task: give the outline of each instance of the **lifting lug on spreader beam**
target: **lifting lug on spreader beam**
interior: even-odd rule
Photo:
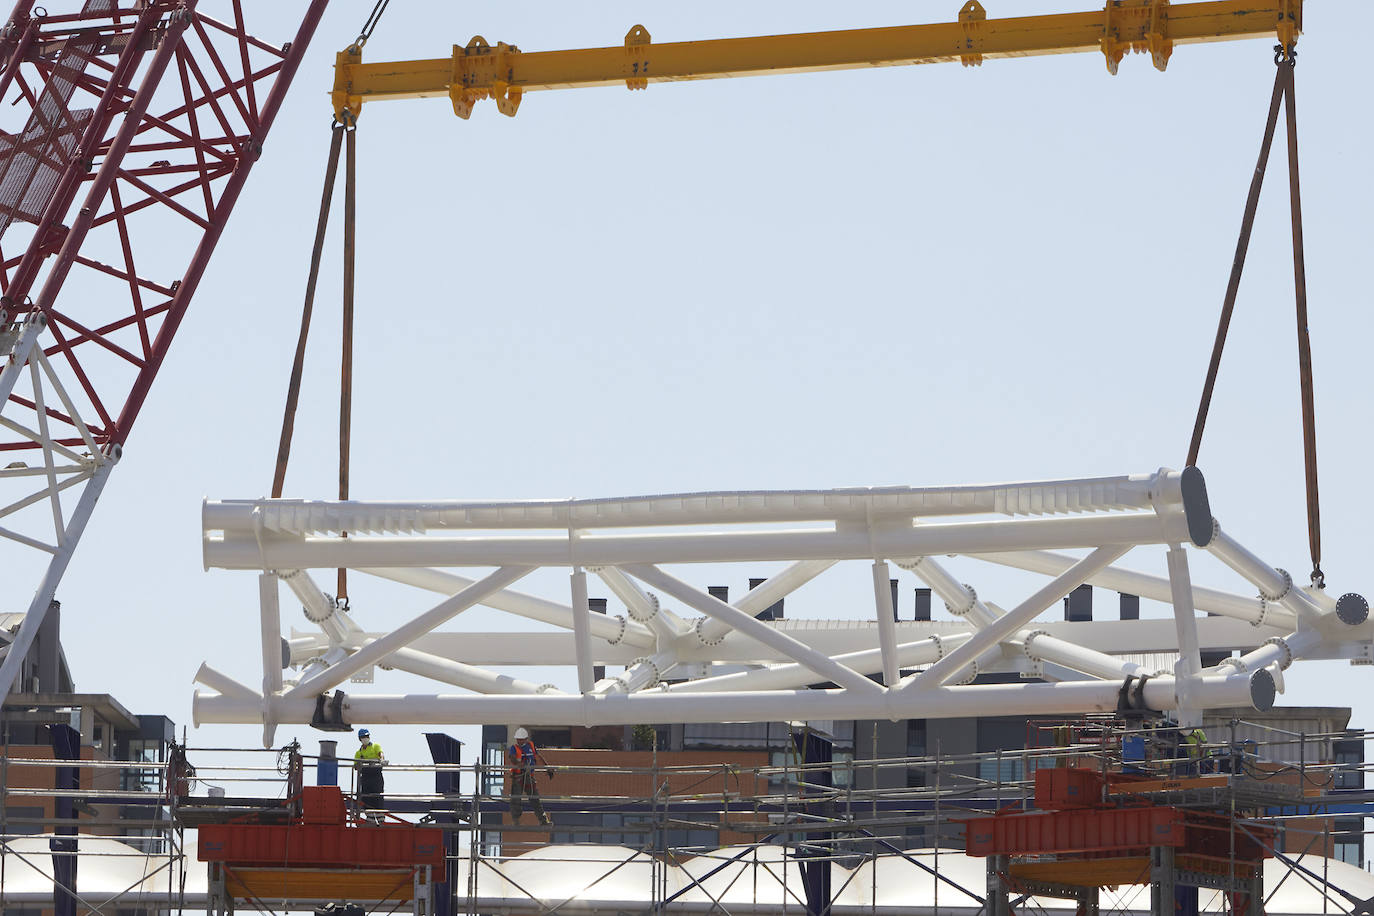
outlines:
[[[517,113],[522,97],[522,88],[511,85],[511,56],[519,53],[518,47],[499,41],[494,49],[482,36],[474,36],[465,47],[453,46],[453,66],[449,92],[455,114],[465,120],[470,117],[475,103],[486,98],[493,98],[501,114],[512,117]]]

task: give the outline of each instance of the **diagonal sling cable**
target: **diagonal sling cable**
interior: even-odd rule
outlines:
[[[1311,583],[1318,588],[1324,588],[1325,583],[1320,564],[1321,552],[1319,497],[1311,348],[1308,317],[1299,174],[1294,74],[1296,62],[1296,51],[1289,45],[1279,68],[1284,75],[1291,223],[1295,290],[1297,336],[1302,407],[1303,441],[1309,544],[1312,562]]]
[[[1241,225],[1213,348],[1194,425],[1186,466],[1196,466],[1203,433],[1244,267],[1254,220],[1286,84],[1284,76],[1285,68],[1280,64],[1277,68],[1266,124],[1260,150],[1243,213]]]
[[[282,496],[293,436],[305,355],[320,267],[345,125],[335,122],[332,127],[330,148],[325,173],[325,179],[305,295],[300,329],[289,383],[271,492],[271,497],[275,499]]]
[[[1285,110],[1300,382],[1302,408],[1303,442],[1309,543],[1312,562],[1311,582],[1318,588],[1325,587],[1324,576],[1320,566],[1321,545],[1314,401],[1303,245],[1294,82],[1296,55],[1293,47],[1275,46],[1276,77],[1260,153],[1247,200],[1230,276],[1186,462],[1188,466],[1195,466],[1242,272],[1259,196],[1276,125],[1280,101]]]
[[[339,484],[338,497],[341,502],[348,500],[351,434],[355,272],[356,228],[356,120],[351,118],[345,129],[345,177],[343,251],[343,315],[340,386],[339,465]],[[347,570],[341,566],[337,571],[337,601],[345,610],[348,606],[347,585]],[[347,537],[347,531],[340,531],[340,537]]]

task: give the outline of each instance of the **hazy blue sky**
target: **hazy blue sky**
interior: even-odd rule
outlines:
[[[1273,78],[1270,40],[1178,48],[1165,75],[1132,55],[1113,79],[1097,55],[695,83],[530,94],[513,121],[485,102],[466,123],[443,100],[367,105],[360,124],[360,252],[352,488],[358,498],[604,496],[688,490],[959,483],[1137,472],[1182,465]],[[129,708],[190,721],[191,676],[204,659],[254,685],[258,680],[256,577],[200,570],[199,500],[267,494],[328,141],[332,55],[353,38],[371,3],[336,3],[324,23],[61,590],[67,649],[81,690],[115,693]],[[1332,591],[1374,592],[1367,561],[1370,294],[1369,70],[1352,37],[1374,31],[1374,5],[1309,2],[1297,76],[1327,573]],[[1284,153],[1277,144],[1202,457],[1216,516],[1248,546],[1305,581],[1307,557]],[[532,50],[617,44],[640,21],[661,41],[953,19],[960,4],[395,2],[365,52],[368,60],[445,56],[476,33]],[[339,239],[330,240],[286,495],[329,498],[335,489]],[[1374,726],[1368,670],[1331,662],[1292,670],[1283,703],[1354,704],[1357,725]],[[789,601],[789,615],[871,616],[866,568]],[[424,607],[360,577],[353,590],[356,619],[381,630]],[[393,759],[423,759],[418,728],[376,731]],[[196,745],[256,744],[260,729],[222,727],[191,734]],[[992,17],[1079,9],[1079,3],[988,2]],[[989,600],[1015,602],[1022,579],[984,576],[973,581]],[[521,627],[499,615],[470,614],[460,624]],[[277,735],[313,746],[318,733],[285,727]],[[1236,584],[1199,561],[1198,581]],[[1162,550],[1127,563],[1162,569]],[[378,683],[405,691],[411,682],[383,674]],[[286,601],[287,624],[307,625]]]

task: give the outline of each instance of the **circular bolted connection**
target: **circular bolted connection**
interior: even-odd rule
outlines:
[[[1369,613],[1368,601],[1362,596],[1356,593],[1345,593],[1336,601],[1336,615],[1341,622],[1350,626],[1356,626],[1362,624],[1368,619]]]

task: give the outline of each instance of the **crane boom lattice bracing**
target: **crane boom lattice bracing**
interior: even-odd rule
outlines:
[[[90,0],[76,13],[50,15],[29,0],[19,0],[0,36],[0,94],[17,98],[10,116],[27,118],[15,132],[0,136],[0,404],[0,543],[7,581],[37,584],[32,596],[15,594],[12,609],[28,608],[22,628],[0,669],[0,696],[8,693],[106,482],[136,420],[295,75],[328,0],[301,5],[298,28],[277,46],[253,36],[241,5],[162,0],[132,5]]]

